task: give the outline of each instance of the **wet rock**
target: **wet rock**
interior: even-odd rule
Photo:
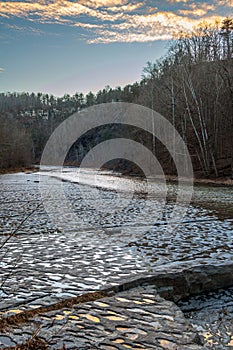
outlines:
[[[5,347],[15,346],[16,344],[10,337],[2,335],[0,335],[0,346],[2,347],[3,344],[4,346]]]
[[[118,213],[105,213],[97,216],[95,210],[87,206],[80,193],[79,186],[66,182],[63,186],[65,194],[72,204],[72,208],[80,221],[72,223],[70,231],[64,234],[52,223],[42,205],[17,231],[17,237],[12,237],[0,252],[1,277],[4,282],[4,295],[1,293],[0,308],[2,312],[12,309],[22,310],[50,304],[65,298],[106,287],[116,286],[116,291],[120,292],[144,283],[155,284],[164,297],[177,300],[185,296],[221,286],[228,286],[232,281],[231,267],[228,262],[232,260],[232,211],[232,189],[223,190],[219,189],[217,194],[210,188],[195,188],[195,203],[190,206],[184,223],[177,228],[175,235],[166,234],[166,226],[158,225],[154,227],[153,209],[157,204],[154,199],[148,198],[150,213],[140,220],[138,215],[145,202],[143,198],[133,199],[129,207]],[[38,175],[13,175],[5,176],[1,187],[0,216],[0,243],[5,239],[5,234],[9,234],[18,227],[23,218],[37,206],[41,201],[38,183]],[[161,325],[161,318],[154,319],[150,314],[138,313],[138,320],[149,322],[159,329]],[[105,190],[105,203],[111,202],[115,192]],[[87,197],[92,199],[92,193],[87,185],[82,191]],[[98,323],[84,318],[86,328],[94,324],[96,328]],[[74,318],[69,320],[75,328],[83,326]],[[172,203],[167,203],[164,216],[172,210]],[[168,309],[164,322],[170,326]],[[225,211],[231,214],[225,222],[219,218],[226,218]],[[170,193],[177,192],[173,184],[169,189]],[[215,268],[220,262],[228,265],[226,269],[222,266]],[[121,322],[108,319],[104,317],[105,322]],[[183,324],[184,320],[178,316],[179,322]],[[145,304],[133,304],[140,308]],[[122,207],[126,199],[122,196]],[[134,302],[144,302],[139,298]],[[15,271],[10,276],[8,271]],[[102,316],[98,313],[92,317]],[[218,210],[221,206],[221,217]],[[213,265],[208,268],[203,265]],[[151,276],[145,279],[149,272]],[[148,221],[150,217],[152,226]]]
[[[228,289],[220,290],[192,297],[184,301],[180,301],[179,305],[182,309],[186,317],[200,335],[204,344],[206,349],[212,349],[215,347],[220,350],[231,349],[233,346],[233,324],[232,320],[233,310],[233,287]]]
[[[153,286],[135,288],[130,291],[117,294],[114,296],[104,298],[99,301],[91,302],[73,307],[38,315],[34,318],[30,324],[23,325],[22,330],[22,334],[33,332],[30,327],[32,323],[37,324],[39,330],[39,336],[43,339],[49,339],[49,345],[53,350],[59,345],[63,344],[69,349],[87,347],[101,349],[113,348],[120,349],[156,349],[160,348],[173,349],[185,349],[188,345],[190,349],[201,349],[199,336],[185,319],[183,314],[177,306],[172,302],[164,299],[159,296]],[[16,330],[12,329],[11,336],[13,340],[16,332],[18,341],[19,337],[19,325]]]

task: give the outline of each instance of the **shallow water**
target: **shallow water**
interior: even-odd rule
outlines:
[[[233,288],[228,288],[193,297],[187,301],[179,302],[178,305],[182,310],[193,326],[202,337],[204,344],[207,349],[233,349]]]
[[[47,213],[41,200],[39,173],[1,175],[0,222],[0,242],[6,242],[0,252],[1,277],[3,285],[1,294],[5,293],[0,304],[1,310],[14,303],[25,307],[46,304],[63,297],[71,296],[98,289],[108,284],[116,284],[131,277],[155,271],[159,268],[168,269],[171,263],[192,265],[214,263],[232,260],[233,204],[233,187],[195,186],[192,203],[188,206],[186,215],[172,233],[167,228],[167,221],[174,206],[174,200],[178,186],[169,183],[165,199],[161,183],[157,181],[153,184],[155,191],[148,196],[145,185],[142,181],[115,176],[109,172],[102,172],[96,177],[87,169],[77,178],[76,170],[67,167],[62,177],[53,169],[43,176],[50,180],[41,184],[47,194],[52,186],[56,201],[47,201],[54,212],[56,208],[59,217],[58,226]],[[66,211],[60,196],[60,189],[71,207]],[[97,188],[90,185],[94,177]],[[8,241],[9,235],[15,231],[14,235]]]

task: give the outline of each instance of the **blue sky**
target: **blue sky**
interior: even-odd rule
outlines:
[[[135,0],[131,1],[123,0],[85,0],[73,1],[69,0],[11,1],[4,1],[0,2],[0,38],[1,42],[0,61],[0,91],[23,91],[46,92],[61,95],[68,93],[72,94],[77,91],[86,93],[91,90],[95,92],[109,85],[113,87],[120,86],[140,80],[142,70],[147,61],[154,61],[165,54],[168,43],[174,33],[180,30],[189,30],[203,20],[213,23],[217,20],[221,21],[226,16],[232,16],[233,0],[196,1],[184,0]]]

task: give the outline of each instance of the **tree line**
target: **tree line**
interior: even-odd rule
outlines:
[[[213,25],[203,21],[190,32],[180,32],[176,34],[171,42],[166,56],[155,62],[148,62],[143,71],[141,81],[122,87],[112,88],[108,86],[96,93],[90,92],[85,95],[79,92],[72,95],[66,94],[62,97],[39,93],[0,93],[0,123],[1,127],[0,148],[0,167],[9,167],[27,163],[38,162],[46,142],[53,130],[70,115],[75,112],[96,104],[119,101],[136,103],[152,108],[167,118],[177,129],[188,146],[196,175],[208,177],[233,176],[233,18],[225,18],[221,23],[216,21]],[[80,158],[95,142],[118,135],[126,134],[121,129],[110,125],[109,129],[96,130],[90,133],[75,145],[70,155],[71,159]],[[143,143],[155,153],[167,173],[175,173],[174,165],[164,147],[156,140],[138,130],[127,130],[127,134]]]

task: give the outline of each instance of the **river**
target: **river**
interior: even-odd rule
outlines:
[[[63,298],[74,296],[89,291],[94,291],[108,285],[114,285],[131,277],[138,276],[179,264],[186,266],[204,264],[228,262],[233,259],[232,247],[233,217],[233,187],[201,185],[195,186],[192,201],[188,206],[186,214],[173,233],[167,231],[166,218],[173,207],[177,186],[173,184],[168,184],[168,195],[164,204],[161,194],[154,196],[147,196],[144,192],[144,184],[140,180],[127,178],[107,172],[98,173],[98,190],[93,185],[93,172],[86,169],[78,177],[74,168],[67,167],[62,175],[54,169],[46,169],[43,174],[49,181],[41,184],[39,173],[22,173],[1,175],[0,222],[1,244],[6,242],[0,251],[0,260],[2,284],[0,291],[0,311],[15,307],[26,309],[48,304]],[[65,197],[71,204],[72,211],[75,215],[75,222],[66,217],[67,230],[62,230],[45,210],[41,195],[40,185],[45,187],[49,185],[53,187],[54,193],[60,194],[61,185]],[[216,328],[211,327],[203,315],[203,309],[196,306],[201,304],[199,299],[193,299],[182,306],[187,315],[205,336],[207,347],[214,340],[206,335],[215,332]],[[219,294],[221,300],[231,301],[233,293],[223,291]],[[233,318],[228,316],[224,339],[232,334],[229,328]],[[60,211],[63,204],[57,196],[57,203],[51,202],[53,210],[58,206]],[[224,341],[217,337],[219,348],[224,349]],[[126,189],[137,189],[134,194]],[[204,302],[213,296],[204,297]],[[195,314],[189,311],[196,307]],[[222,308],[226,307],[225,301]]]

